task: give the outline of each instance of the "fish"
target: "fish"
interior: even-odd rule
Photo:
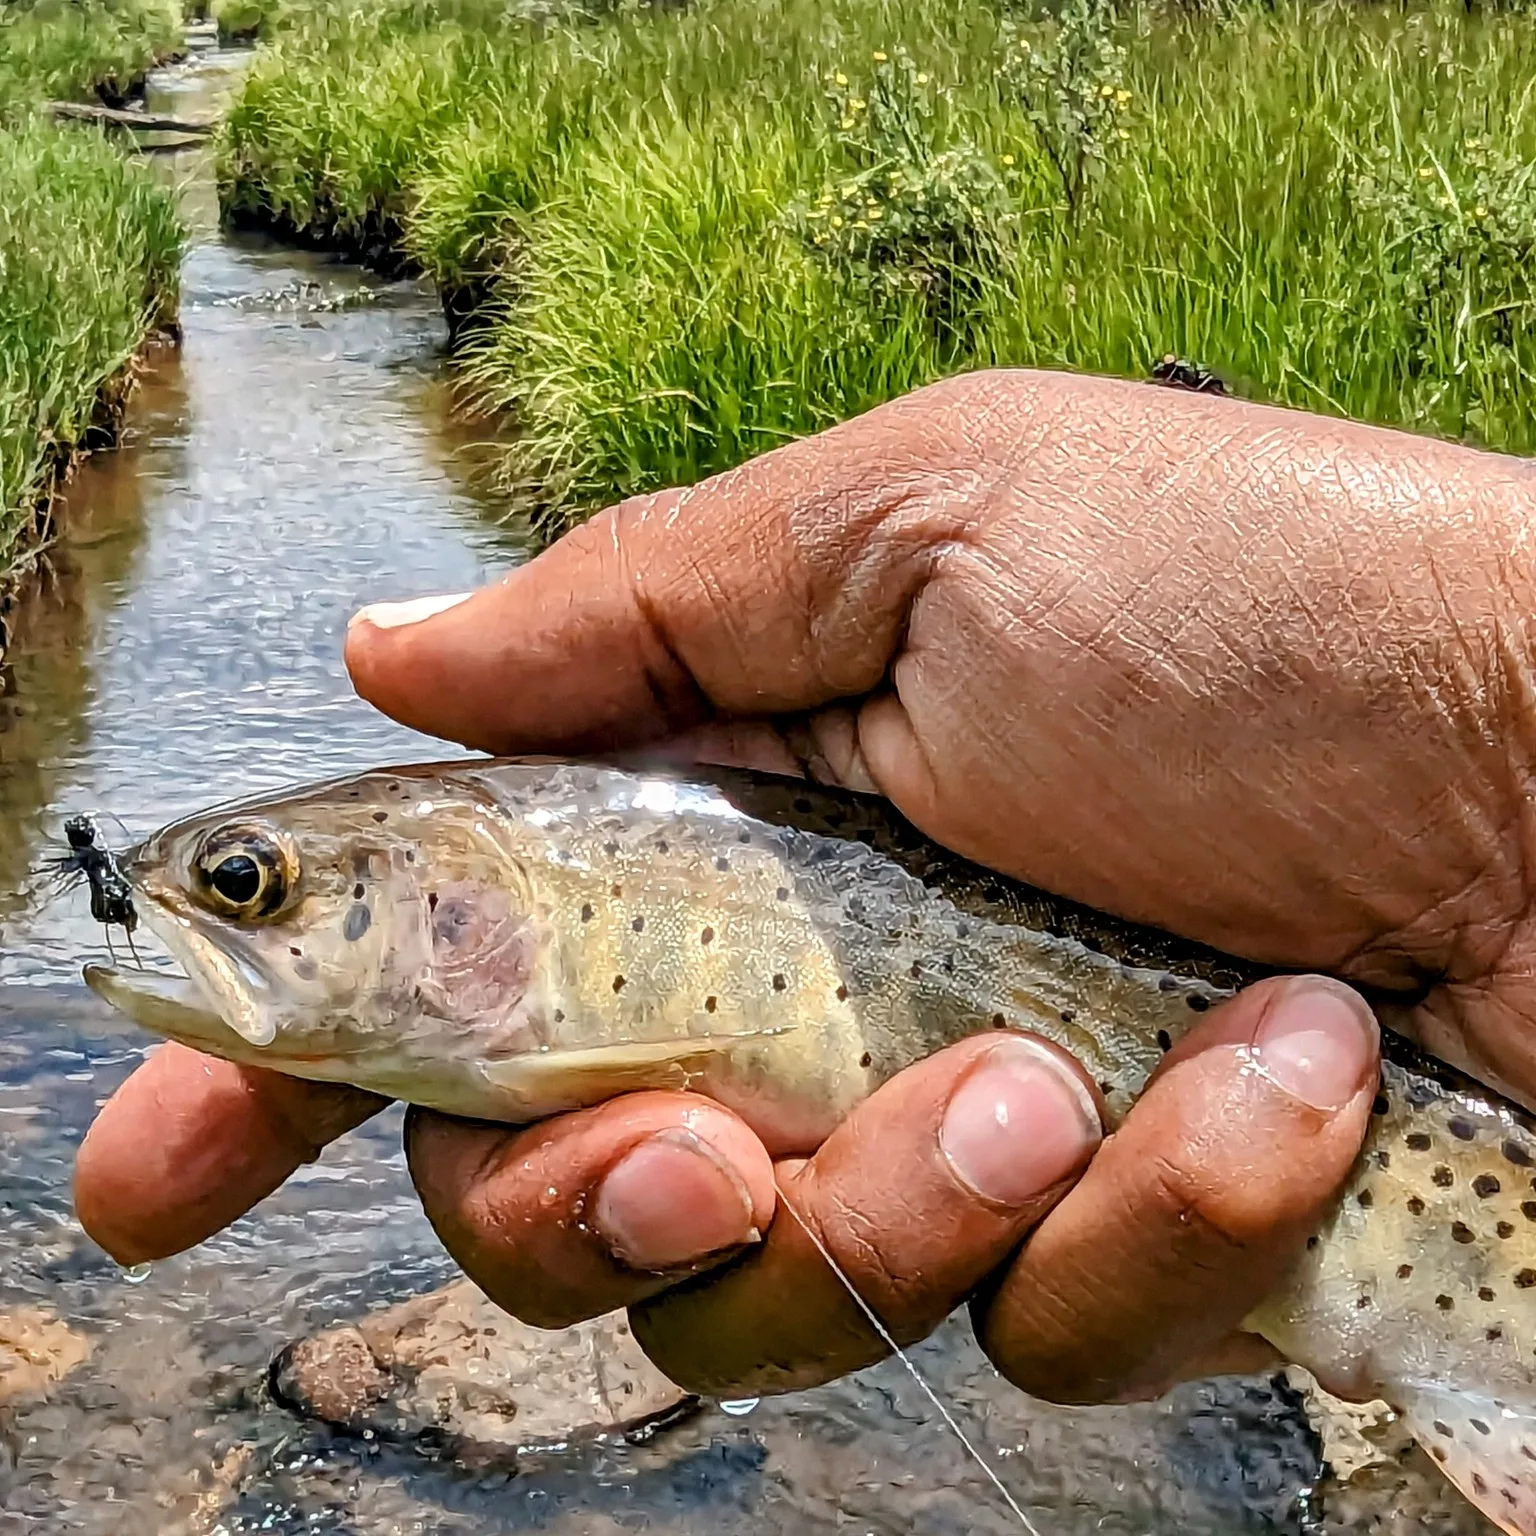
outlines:
[[[1100,1084],[1108,1130],[1121,1123],[1163,1057],[1207,1010],[1272,970],[1076,905],[987,870],[934,844],[880,798],[738,769],[641,767],[547,759],[468,759],[369,770],[185,816],[116,857],[136,911],[185,973],[88,965],[87,984],[144,1028],[214,1055],[318,1081],[345,1083],[450,1114],[515,1126],[641,1088],[689,1087],[736,1111],[777,1157],[810,1153],[880,1083],[927,1054],[987,1030],[1029,1030],[1068,1050]],[[1367,1142],[1340,1198],[1246,1326],[1342,1396],[1386,1399],[1453,1484],[1509,1536],[1536,1534],[1536,1118],[1388,1030]]]

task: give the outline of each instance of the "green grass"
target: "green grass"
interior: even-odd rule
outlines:
[[[131,361],[149,331],[175,315],[181,234],[172,196],[96,129],[49,124],[40,107],[50,99],[90,97],[100,84],[114,97],[130,88],[154,61],[174,51],[181,41],[180,9],[168,0],[41,0],[7,4],[0,26],[0,309],[0,580],[22,552],[52,477],[93,431],[112,427]]]
[[[20,104],[49,99],[75,99],[92,96],[100,85],[115,99],[127,93],[156,61],[173,53],[182,45],[182,12],[175,0],[6,0],[0,11],[0,109],[14,109]]]
[[[507,484],[567,514],[637,491],[691,481],[951,372],[999,363],[1141,376],[1170,350],[1216,367],[1248,395],[1529,453],[1536,445],[1536,327],[1536,32],[1524,16],[1435,5],[1410,10],[1294,0],[1193,18],[1139,9],[1079,36],[1036,21],[1016,26],[981,0],[701,0],[682,13],[619,5],[612,15],[528,20],[486,0],[438,6],[356,3],[290,14],[245,86],[220,154],[228,210],[343,244],[401,249],[440,284],[460,319],[463,374],[477,406],[510,413],[518,428],[504,465]],[[1075,150],[1087,145],[1088,180],[1075,198]]]
[[[174,315],[181,233],[171,197],[98,132],[33,123],[0,134],[0,296],[0,574],[8,568],[56,463],[111,411],[119,380],[151,328]]]

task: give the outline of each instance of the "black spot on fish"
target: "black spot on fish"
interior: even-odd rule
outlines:
[[[1170,1033],[1165,1029],[1159,1029],[1156,1036],[1158,1047],[1165,1052],[1171,1050],[1172,1042]]]
[[[836,991],[835,995],[838,1001],[846,1001],[849,995],[848,988],[844,985],[839,985]]]
[[[1536,1201],[1528,1201],[1522,1202],[1521,1209],[1522,1215],[1529,1221],[1536,1221]]]
[[[715,862],[717,871],[724,872],[729,871],[730,865],[727,857],[722,856],[717,858]]]
[[[872,1057],[870,1053],[866,1051],[861,1056],[859,1064],[861,1068],[868,1068],[872,1062]]]
[[[626,978],[621,974],[614,976],[612,984],[612,990],[617,994],[622,990],[626,983]]]
[[[776,889],[776,899],[780,901],[786,901],[789,896],[789,892],[787,888],[781,886]]]
[[[1372,1207],[1374,1203],[1374,1199],[1373,1192],[1369,1189],[1362,1189],[1356,1196],[1357,1203],[1360,1207],[1368,1209]]]
[[[1475,1138],[1476,1132],[1473,1124],[1461,1116],[1455,1116],[1448,1121],[1447,1128],[1453,1136],[1462,1141],[1469,1142]]]
[[[622,897],[623,893],[623,887],[620,883],[615,883],[610,886],[610,893],[613,897],[618,898]]]
[[[345,939],[349,942],[355,942],[361,939],[371,926],[371,911],[366,905],[359,903],[352,906],[349,910],[344,921],[343,932]]]
[[[1413,1215],[1418,1216],[1423,1214],[1425,1210],[1425,1203],[1420,1197],[1414,1196],[1410,1196],[1406,1203],[1408,1211]]]
[[[991,1017],[991,1027],[998,1029],[1004,1028],[1006,1024],[1005,1016],[1001,1013],[994,1013]]]
[[[563,1010],[556,1008],[553,1013],[553,1019],[556,1024],[563,1023],[566,1016]]]
[[[664,855],[668,853],[669,849],[669,845],[665,838],[658,838],[655,846],[658,853]]]
[[[1314,1234],[1309,1236],[1306,1241],[1306,1248],[1310,1251],[1315,1251],[1318,1247],[1320,1243],[1320,1237]]]
[[[1192,993],[1186,999],[1188,1007],[1197,1012],[1203,1012],[1209,1009],[1211,1000],[1202,994]]]
[[[1061,1022],[1065,1024],[1070,1024],[1074,1022],[1075,1018],[1075,1011],[1070,1008],[1061,1010],[1060,1015]]]
[[[1379,1116],[1385,1116],[1390,1110],[1390,1102],[1386,1095],[1379,1094],[1373,1099],[1372,1114]]]
[[[1495,1299],[1495,1294],[1493,1290],[1487,1286],[1479,1287],[1478,1295],[1480,1300],[1486,1303],[1491,1302]]]
[[[1529,1289],[1536,1285],[1536,1270],[1525,1268],[1518,1272],[1515,1278],[1515,1284],[1518,1289]]]
[[[772,978],[772,987],[777,992],[781,992],[785,990],[787,986],[787,982],[785,976],[781,973],[775,973]]]
[[[1503,1333],[1501,1328],[1495,1326],[1487,1329],[1485,1333],[1485,1341],[1492,1343],[1499,1342],[1503,1337]]]
[[[1451,1186],[1455,1180],[1451,1169],[1447,1166],[1442,1164],[1435,1167],[1432,1172],[1432,1182],[1438,1187],[1445,1188]]]
[[[1462,1222],[1457,1221],[1452,1224],[1451,1232],[1454,1240],[1461,1244],[1471,1244],[1475,1239],[1475,1234],[1469,1226]]]
[[[1531,1154],[1522,1146],[1512,1140],[1505,1140],[1502,1144],[1501,1151],[1506,1160],[1516,1166],[1529,1168],[1534,1164]]]
[[[1498,1237],[1502,1239],[1507,1239],[1513,1235],[1515,1229],[1513,1225],[1506,1221],[1498,1222],[1495,1230]]]
[[[1412,1132],[1407,1135],[1405,1139],[1406,1144],[1411,1150],[1423,1152],[1431,1149],[1431,1139],[1428,1134],[1421,1132]]]
[[[437,892],[430,892],[427,899],[429,911],[435,913],[439,900]]]
[[[1499,1193],[1501,1189],[1501,1184],[1497,1177],[1487,1173],[1479,1174],[1474,1180],[1472,1187],[1475,1193],[1482,1198],[1487,1198]]]
[[[706,946],[712,943],[715,937],[715,930],[711,927],[706,926],[702,931],[700,937],[701,944]]]
[[[590,903],[584,903],[581,909],[580,915],[580,919],[583,923],[590,922],[593,918],[594,914],[594,910]]]
[[[1399,1265],[1397,1272],[1397,1277],[1401,1280],[1407,1280],[1412,1276],[1414,1267],[1411,1263],[1404,1263]]]
[[[637,916],[631,922],[632,932],[639,933],[643,932],[645,925],[645,918],[642,916]]]
[[[1446,1438],[1455,1438],[1451,1428],[1441,1421],[1435,1420],[1433,1426],[1436,1432]]]
[[[362,900],[365,894],[365,885],[360,881],[354,885],[353,894],[355,900]]]
[[[1472,1475],[1471,1480],[1474,1490],[1480,1497],[1486,1495],[1488,1491],[1488,1484],[1481,1474],[1474,1472]]]
[[[612,857],[616,856],[620,852],[618,842],[610,841],[604,845],[604,851],[607,856]]]
[[[381,824],[386,822],[388,818],[388,812],[381,810],[374,812],[372,819],[376,822]]]
[[[914,961],[909,969],[909,974],[912,979],[920,979],[922,975],[922,968],[920,962]]]
[[[1368,1294],[1362,1294],[1357,1300],[1357,1310],[1363,1310],[1369,1307],[1370,1303],[1370,1298]]]
[[[416,856],[414,850],[407,849],[404,856],[405,860],[408,864],[414,864]]]
[[[1454,1303],[1453,1298],[1448,1295],[1443,1294],[1436,1296],[1436,1306],[1443,1311],[1451,1311],[1454,1307]]]
[[[1388,1151],[1384,1149],[1377,1149],[1373,1155],[1373,1159],[1378,1169],[1385,1170],[1390,1167],[1390,1155]]]
[[[704,1004],[705,1011],[712,1014],[717,1010],[717,998],[712,995],[706,997]]]

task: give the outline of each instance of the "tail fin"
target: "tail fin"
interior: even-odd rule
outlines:
[[[1423,1384],[1400,1394],[1401,1411],[1413,1435],[1451,1482],[1489,1519],[1509,1536],[1536,1536],[1536,1405],[1526,1401],[1512,1403],[1477,1393]]]

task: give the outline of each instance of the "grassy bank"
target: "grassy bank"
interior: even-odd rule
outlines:
[[[35,6],[8,6],[0,30],[0,319],[0,583],[45,527],[49,487],[78,449],[111,439],[130,383],[133,360],[150,332],[175,317],[181,234],[172,196],[96,129],[53,125],[40,110],[46,100],[98,95],[121,100],[154,60],[172,51],[180,39],[179,10],[147,0],[129,0],[113,5],[40,0]]]
[[[1536,32],[1523,17],[1447,6],[1410,11],[1291,1],[1192,16],[1066,0],[1053,20],[1020,20],[982,0],[702,0],[682,13],[627,6],[582,21],[510,20],[503,5],[387,3],[289,13],[232,117],[221,159],[229,213],[384,257],[402,252],[437,281],[460,322],[464,375],[478,405],[514,414],[519,431],[506,463],[507,482],[566,511],[709,473],[953,371],[1001,362],[1139,375],[1169,350],[1214,366],[1249,395],[1527,452],[1536,447],[1536,419],[1526,405],[1536,366]]]

